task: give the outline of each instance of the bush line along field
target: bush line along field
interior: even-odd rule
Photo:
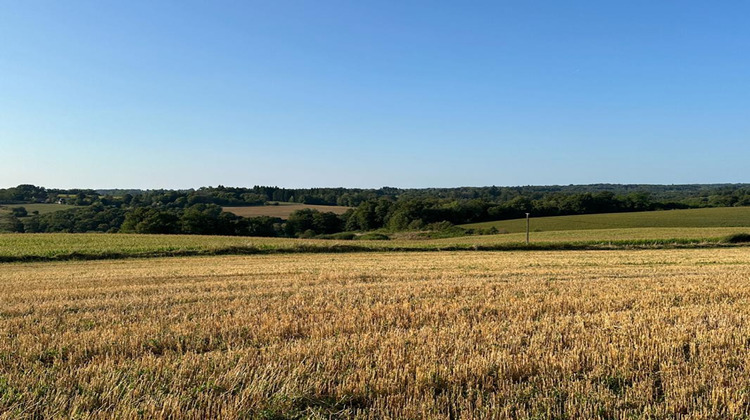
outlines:
[[[101,234],[0,234],[0,262],[62,260],[108,259],[203,255],[232,255],[275,253],[322,253],[400,251],[480,250],[606,249],[668,247],[705,247],[730,246],[734,242],[750,242],[750,238],[742,236],[743,231],[735,228],[650,228],[646,229],[614,229],[532,233],[532,245],[525,246],[525,234],[510,234],[415,240],[367,241],[310,240],[283,238],[228,237],[220,236],[180,235]],[[732,236],[739,237],[740,241],[730,240]]]
[[[750,254],[743,248],[722,249],[571,252],[314,254],[47,263],[5,264],[0,272],[0,393],[0,412],[4,418],[372,418],[680,418],[745,418],[750,412],[750,352]]]
[[[750,227],[750,207],[726,207],[722,208],[712,208],[623,213],[596,214],[534,218],[532,213],[531,222],[531,231],[559,231],[593,229],[614,229],[659,227],[657,228],[680,227]],[[510,232],[524,232],[526,228],[526,219],[515,219],[462,225],[463,228],[485,229],[494,227],[501,231]]]

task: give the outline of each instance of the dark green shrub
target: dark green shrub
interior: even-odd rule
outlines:
[[[10,209],[12,213],[14,217],[24,217],[28,216],[28,213],[25,207],[15,207]]]
[[[379,233],[367,233],[357,237],[356,239],[361,240],[387,240],[391,239],[387,235]]]
[[[306,239],[310,239],[315,238],[316,234],[312,229],[307,229],[298,236],[299,238]]]
[[[355,238],[356,234],[352,232],[339,232],[341,233],[330,234],[318,235],[317,238],[320,239],[344,240],[351,240]]]
[[[725,242],[730,243],[750,243],[750,233],[738,233],[736,234],[732,234],[725,238]]]

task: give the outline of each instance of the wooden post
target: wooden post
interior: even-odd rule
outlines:
[[[526,213],[526,243],[528,246],[530,242],[529,237],[529,232],[530,224],[529,220],[530,216],[530,213]]]

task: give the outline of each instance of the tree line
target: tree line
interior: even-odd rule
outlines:
[[[271,202],[288,202],[356,207],[367,201],[383,198],[396,200],[423,199],[443,199],[459,201],[478,199],[498,204],[506,203],[516,199],[540,200],[552,196],[564,196],[586,194],[611,193],[615,196],[646,195],[652,201],[663,204],[676,203],[690,207],[700,207],[750,205],[750,184],[696,184],[674,185],[624,184],[602,184],[555,186],[475,187],[405,189],[389,187],[374,189],[342,188],[322,188],[294,189],[266,186],[257,186],[246,188],[220,186],[185,190],[148,190],[130,189],[126,190],[50,189],[27,184],[0,190],[0,204],[41,203],[52,203],[62,200],[68,204],[85,205],[98,201],[116,204],[119,200],[128,206],[132,200],[135,205],[167,204],[173,207],[186,207],[196,204],[214,204],[224,206],[262,205]]]
[[[10,211],[0,213],[0,231],[23,232],[113,232],[301,237],[347,237],[341,232],[363,232],[381,229],[390,231],[444,229],[452,225],[523,217],[528,212],[536,217],[566,215],[750,205],[750,186],[746,184],[716,185],[638,186],[598,184],[586,186],[475,187],[458,188],[410,189],[383,188],[370,190],[337,188],[303,189],[286,189],[275,187],[234,188],[226,187],[207,187],[194,190],[58,190],[28,185],[0,190],[0,204],[5,204]],[[222,210],[222,206],[271,204],[269,197],[285,201],[301,200],[310,204],[348,203],[354,208],[341,215],[309,209],[299,210],[285,220],[269,217],[243,218]],[[43,214],[29,214],[22,205],[26,203],[51,203],[59,201],[74,205],[72,209]]]

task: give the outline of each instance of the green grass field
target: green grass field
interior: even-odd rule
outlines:
[[[589,243],[593,244],[639,242],[655,241],[664,243],[690,241],[718,242],[733,234],[750,232],[750,228],[722,227],[711,227],[709,228],[638,228],[596,229],[531,232],[530,237],[531,243]],[[464,244],[477,245],[487,245],[525,242],[525,232],[520,232],[506,234],[470,236],[436,239],[425,241],[433,244],[456,245]]]
[[[131,256],[148,255],[162,253],[167,254],[172,253],[207,252],[234,247],[280,247],[294,243],[292,239],[187,235],[154,235],[94,233],[78,234],[54,233],[41,233],[39,234],[0,234],[0,257],[19,257],[32,256],[46,258],[70,254],[93,255],[121,254]]]
[[[531,232],[562,231],[598,229],[655,228],[680,228],[687,227],[694,228],[717,227],[750,227],[750,207],[730,207],[728,208],[714,208],[679,210],[626,213],[618,213],[566,216],[535,218],[532,213],[531,222]],[[495,227],[499,230],[511,233],[518,232],[525,232],[525,219],[507,220],[461,225],[465,228],[479,228],[483,229]]]
[[[530,247],[525,245],[525,235],[520,233],[435,239],[375,241],[359,240],[328,240],[182,235],[104,234],[100,233],[82,234],[0,234],[0,262],[93,259],[139,258],[173,256],[262,254],[269,253],[325,253],[391,251],[493,250],[503,250],[614,249],[731,246],[725,238],[738,233],[750,233],[750,229],[732,228],[639,228],[541,232],[532,234]]]
[[[8,204],[0,205],[0,212],[10,212],[10,208],[20,207],[24,207],[27,211],[30,217],[34,211],[38,211],[40,215],[68,209],[76,207],[72,205],[59,204],[35,203],[33,204]]]

